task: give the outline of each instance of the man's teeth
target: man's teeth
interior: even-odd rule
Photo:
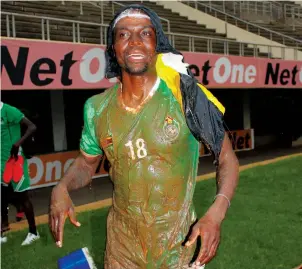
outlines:
[[[132,55],[128,56],[134,59],[142,59],[145,57],[142,55]]]

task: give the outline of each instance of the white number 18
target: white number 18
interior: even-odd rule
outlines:
[[[138,158],[143,158],[147,156],[147,151],[145,147],[145,141],[143,139],[139,138],[140,139],[137,139],[135,144],[136,144],[137,149],[136,154]],[[131,157],[134,161],[136,158],[132,141],[130,141],[124,145],[130,148],[130,151]]]

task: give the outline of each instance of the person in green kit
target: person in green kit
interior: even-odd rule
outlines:
[[[153,11],[140,5],[130,5],[118,12],[108,28],[106,55],[107,59],[106,78],[117,77],[120,82],[103,93],[93,96],[86,101],[84,108],[84,125],[80,146],[80,154],[52,192],[49,219],[51,228],[58,247],[62,247],[64,222],[67,216],[75,226],[79,226],[69,194],[70,191],[85,186],[90,182],[101,157],[105,154],[111,165],[109,173],[114,184],[113,201],[107,220],[107,237],[105,261],[105,269],[174,268],[202,268],[214,257],[220,241],[220,227],[235,191],[238,180],[238,161],[223,127],[223,115],[224,109],[214,96],[196,81],[182,61],[182,55],[173,48],[164,34],[158,17]],[[204,143],[212,153],[217,170],[217,194],[212,205],[204,216],[198,219],[192,202],[196,182],[200,142]],[[196,258],[194,256],[199,235],[202,240],[202,246]]]
[[[30,180],[27,161],[22,150],[22,144],[35,132],[36,126],[28,119],[24,115],[19,109],[8,104],[2,102],[0,103],[1,109],[1,235],[6,231],[9,230],[8,215],[8,207],[9,203],[14,203],[17,208],[22,208],[26,216],[29,226],[29,232],[26,238],[22,243],[22,245],[28,245],[40,238],[36,228],[33,206],[28,195],[28,191],[30,188]],[[21,123],[28,127],[23,137],[21,136]],[[1,236],[1,243],[7,242],[7,237]]]

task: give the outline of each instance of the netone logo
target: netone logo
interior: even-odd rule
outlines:
[[[253,64],[246,65],[242,64],[234,64],[228,57],[221,57],[211,63],[209,59],[200,66],[200,67],[192,63],[189,67],[192,72],[195,76],[200,77],[203,85],[208,85],[212,82],[216,82],[218,84],[230,83],[235,84],[239,84],[243,83],[247,84],[260,83],[266,85],[272,84],[275,85],[281,84],[282,85],[298,85],[302,83],[302,66],[294,65],[289,68],[284,68],[282,63],[274,62],[267,62],[257,66]],[[212,75],[212,79],[215,81],[211,81],[210,72]],[[260,77],[264,80],[258,81],[259,77]]]
[[[228,82],[233,83],[244,83],[251,84],[255,82],[257,75],[257,70],[255,65],[249,65],[245,66],[242,64],[233,64],[229,58],[225,57],[220,57],[211,65],[209,60],[204,63],[201,68],[193,64],[189,66],[194,76],[199,77],[201,76],[202,80],[201,80],[203,85],[207,85],[211,82],[209,77],[209,73],[211,70],[214,82],[219,84],[223,84]]]
[[[58,180],[62,177],[73,162],[76,159],[72,158],[65,160],[67,161],[60,160],[48,161],[44,162],[42,159],[37,156],[34,156],[34,157],[28,160],[28,164],[31,174],[30,172],[31,180],[31,185],[39,184],[41,180],[44,179],[43,182],[47,183]]]
[[[30,66],[28,66],[28,61],[29,47],[20,47],[18,53],[16,63],[13,60],[7,46],[1,45],[1,52],[2,59],[1,66],[1,74],[3,70],[3,66],[5,68],[12,85],[23,85],[26,74],[32,83],[37,86],[46,86],[52,83],[56,78],[60,76],[62,86],[70,86],[73,82],[70,74],[72,74],[71,69],[74,64],[79,61],[79,72],[78,72],[82,80],[88,83],[97,83],[105,78],[105,54],[103,49],[99,48],[93,48],[84,53],[80,60],[74,60],[73,57],[73,50],[67,53],[57,62],[48,57],[39,58]],[[98,68],[93,74],[90,67],[93,60],[98,62]],[[43,79],[39,76],[43,74]],[[115,83],[115,80],[110,81]]]
[[[50,184],[56,183],[58,181],[62,178],[70,166],[71,166],[78,154],[77,152],[67,152],[62,154],[58,153],[46,155],[35,156],[28,160],[28,164],[31,181],[31,186],[37,187],[38,186],[47,186]],[[103,161],[98,170],[92,178],[98,177],[102,175],[107,175],[103,169]]]

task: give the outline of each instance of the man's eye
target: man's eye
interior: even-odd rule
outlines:
[[[142,35],[145,36],[151,36],[151,32],[149,31],[143,31]]]
[[[125,32],[121,32],[119,35],[120,38],[124,38],[128,37],[129,34]]]

